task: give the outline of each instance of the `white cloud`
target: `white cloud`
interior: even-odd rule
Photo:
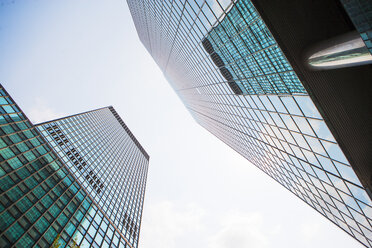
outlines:
[[[180,209],[181,208],[176,208],[174,204],[168,201],[161,202],[149,205],[144,212],[141,235],[141,247],[164,248],[179,247],[179,241],[186,238],[190,238],[197,233],[203,232],[204,228],[201,220],[204,215],[204,210],[196,205],[194,204],[189,204]]]
[[[304,239],[308,240],[312,240],[313,239],[319,235],[320,227],[319,223],[318,222],[310,221],[305,222],[307,223],[302,223],[299,230],[301,235],[302,235]]]
[[[228,214],[222,218],[220,230],[210,238],[209,246],[207,247],[214,248],[234,248],[247,247],[254,248],[259,247],[261,248],[268,247],[270,243],[269,238],[273,231],[278,232],[278,227],[269,230],[266,228],[264,228],[264,219],[262,214],[258,213],[247,213],[236,211]]]
[[[55,119],[64,116],[64,114],[63,113],[59,113],[54,110],[48,106],[48,102],[47,104],[43,99],[39,98],[35,98],[34,103],[29,109],[26,113],[28,117],[31,121],[33,124],[38,123]]]
[[[263,213],[257,212],[232,211],[222,214],[217,214],[212,212],[208,212],[198,205],[194,204],[189,204],[179,207],[181,205],[168,201],[164,201],[149,205],[145,208],[140,238],[140,247],[163,248],[206,247],[211,248],[241,248],[245,247],[254,248],[261,248],[274,247],[271,241],[280,234],[282,228],[278,225],[272,225],[267,217],[265,220]],[[267,228],[269,224],[271,228]]]

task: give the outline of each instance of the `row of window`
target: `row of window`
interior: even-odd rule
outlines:
[[[61,132],[69,141],[69,145],[73,144],[75,150],[83,160],[87,163],[86,168],[80,171],[75,169],[73,164],[66,154],[67,150],[58,145],[55,139],[50,140],[55,150],[59,153],[71,170],[100,207],[112,222],[124,235],[134,247],[138,241],[138,233],[137,228],[132,228],[140,222],[143,201],[147,167],[148,161],[145,155],[134,142],[109,109],[107,108],[90,112],[59,120],[48,125],[56,125]],[[49,132],[45,132],[48,124],[38,127],[46,137],[53,137]],[[101,191],[100,187],[104,183],[106,188],[99,196],[94,193],[94,186],[96,186],[96,191]],[[124,217],[130,215],[130,219]]]
[[[3,145],[0,149],[1,165],[0,184],[2,188],[0,199],[0,227],[1,231],[0,242],[0,247],[9,247],[13,245],[21,247],[29,247],[33,245],[37,247],[49,247],[59,232],[63,233],[66,241],[70,238],[89,207],[91,203],[79,186],[50,149],[22,113],[12,104],[13,111],[8,108],[0,108],[10,113],[3,113],[3,119],[9,123],[0,125],[1,142]],[[79,219],[73,223],[69,222],[74,215]],[[14,117],[14,112],[18,112],[18,118]],[[13,104],[9,97],[7,103]],[[13,115],[11,118],[4,117],[7,115]],[[7,94],[2,89],[1,94]]]
[[[321,213],[363,242],[368,244],[367,237],[371,237],[371,203],[331,133],[282,52],[250,1],[246,0],[237,1],[228,8],[221,8],[218,1],[175,1],[170,2],[164,1],[157,2],[145,1],[139,4],[135,1],[128,1],[139,36],[185,104],[197,121],[248,159],[265,172]],[[235,83],[239,85],[243,92],[261,95],[234,95],[227,81],[218,68],[222,64],[229,70]],[[216,51],[223,61],[214,60],[208,55]],[[209,47],[201,43],[208,37],[213,45]]]

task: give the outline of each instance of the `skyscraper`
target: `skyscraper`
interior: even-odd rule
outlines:
[[[127,0],[140,39],[196,121],[290,191],[366,246],[372,246],[372,223],[371,180],[369,131],[370,81],[372,74],[369,65],[343,69],[331,70],[322,64],[322,71],[310,69],[303,55],[319,42],[355,30],[341,3],[337,1],[279,1],[274,4],[270,1],[239,0],[235,1],[153,1],[147,0],[135,1]],[[333,60],[348,66],[346,62],[339,62],[340,55]],[[353,87],[349,82],[358,82]]]
[[[1,196],[0,223],[1,224],[0,247],[47,247],[58,243],[63,247],[77,245],[81,247],[137,247],[147,173],[149,156],[112,107],[107,107],[39,124],[35,128],[1,85],[0,93],[1,129],[1,173],[0,178]]]
[[[61,157],[64,163],[91,197],[97,205],[97,209],[107,216],[113,226],[123,234],[132,247],[137,247],[139,232],[147,174],[149,156],[117,113],[113,107],[107,107],[35,125],[52,147],[55,152]],[[95,232],[102,233],[92,223],[94,230],[90,235],[93,239]],[[89,230],[89,220],[86,225],[85,229]],[[80,231],[79,235],[84,236],[84,231]],[[89,236],[86,235],[86,241],[90,242]]]

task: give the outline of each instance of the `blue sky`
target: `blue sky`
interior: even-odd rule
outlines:
[[[0,33],[0,81],[31,120],[35,123],[112,104],[150,155],[150,165],[141,232],[140,248],[205,247],[210,248],[261,247],[362,247],[359,243],[255,167],[208,132],[196,124],[163,76],[159,69],[138,39],[128,8],[124,0],[24,0],[0,1]]]

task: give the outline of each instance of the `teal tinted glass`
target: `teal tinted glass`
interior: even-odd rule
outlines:
[[[212,45],[214,51],[211,56],[216,54],[220,56],[226,69],[230,71],[232,78],[227,80],[233,80],[239,87],[244,94],[308,94],[295,73],[267,27],[252,4],[250,0],[240,0],[235,4],[220,23],[210,31],[206,37]]]
[[[77,228],[79,221],[70,224],[73,216],[77,215],[77,210],[84,216],[92,203],[91,199],[84,197],[77,198],[77,194],[82,189],[69,174],[62,163],[52,151],[30,122],[18,108],[0,84],[0,158],[1,162],[0,167],[0,247],[29,247],[38,243],[40,248],[51,245],[59,234],[61,234],[62,248],[70,239],[73,232]]]

